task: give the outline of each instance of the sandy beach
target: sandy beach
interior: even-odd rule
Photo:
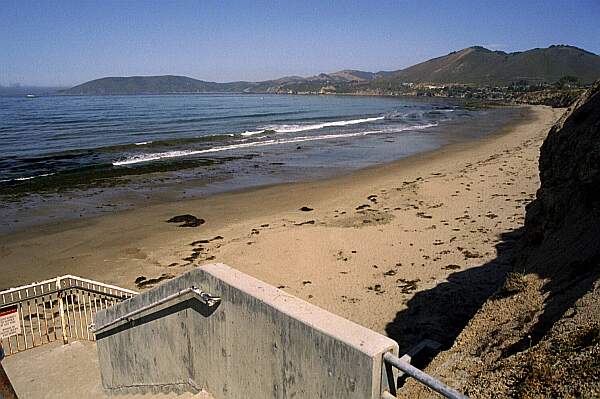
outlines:
[[[539,185],[537,163],[540,145],[549,129],[564,111],[545,107],[523,107],[523,119],[481,140],[447,146],[435,151],[410,157],[393,163],[366,169],[333,179],[304,183],[287,184],[144,207],[100,217],[38,226],[0,237],[2,289],[64,274],[72,274],[134,289],[147,289],[162,279],[167,279],[205,263],[222,262],[283,289],[288,292],[367,327],[398,339],[402,350],[424,336],[444,341],[455,332],[436,331],[436,317],[457,317],[456,329],[461,329],[460,322],[475,304],[495,287],[508,265],[496,252],[510,241],[510,232],[522,225],[526,205],[532,200]],[[460,308],[466,314],[457,315],[440,308],[429,310],[423,300],[434,287],[446,295],[445,309]],[[196,228],[165,222],[175,216],[189,214],[207,221]]]

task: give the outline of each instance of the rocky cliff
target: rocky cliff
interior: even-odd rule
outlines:
[[[600,256],[600,82],[598,82],[581,97],[551,130],[541,148],[539,164],[541,185],[535,200],[528,206],[526,215],[524,245],[519,263],[522,267],[544,273],[548,272],[548,263],[554,265],[567,263],[587,262]]]
[[[508,390],[515,396],[564,397],[600,397],[600,80],[585,92],[550,131],[541,148],[539,166],[541,183],[535,199],[527,208],[523,237],[516,254],[514,276],[533,277],[533,284],[523,286],[523,294],[537,296],[543,299],[538,308],[529,309],[533,321],[520,332],[521,338],[503,350],[507,376],[517,379]]]
[[[456,339],[451,349],[437,355],[427,368],[428,372],[441,378],[473,398],[527,398],[600,397],[600,81],[576,101],[550,130],[541,148],[539,162],[540,187],[533,202],[528,205],[524,227],[518,233],[522,237],[512,251],[513,265],[500,289],[488,299]],[[430,392],[411,382],[402,391],[407,397],[430,398]]]
[[[537,91],[529,92],[524,93],[518,96],[515,100],[516,103],[536,105],[544,105],[556,108],[565,108],[574,104],[581,95],[584,89],[546,89]]]

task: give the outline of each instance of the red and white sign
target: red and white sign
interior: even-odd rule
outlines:
[[[11,336],[21,334],[21,326],[19,322],[19,318],[18,309],[17,305],[9,307],[0,309],[0,339],[7,338]]]

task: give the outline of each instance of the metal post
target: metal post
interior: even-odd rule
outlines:
[[[59,276],[56,280],[57,296],[59,304],[59,314],[61,325],[61,329],[63,341],[63,344],[68,344],[68,341],[66,329],[66,325],[64,311],[64,307],[62,299],[62,295],[60,278]]]
[[[2,359],[4,358],[4,354],[1,341],[0,343],[0,398],[7,399],[18,399],[17,395],[2,365]]]
[[[449,387],[440,381],[434,378],[408,363],[389,352],[383,355],[383,360],[432,389],[445,397],[452,399],[467,399],[467,396],[463,395],[457,391]]]
[[[382,394],[382,399],[397,399],[397,397],[396,396],[391,394],[390,392],[386,390]]]

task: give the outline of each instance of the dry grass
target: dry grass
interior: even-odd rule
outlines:
[[[569,397],[595,397],[595,390],[591,385],[595,384],[600,378],[600,326],[592,325],[570,334],[557,337],[546,345],[537,348],[525,354],[523,361],[525,365],[521,372],[521,377],[514,387],[515,391],[513,397],[522,398]]]
[[[499,290],[495,296],[501,298],[511,296],[518,293],[525,291],[528,285],[526,277],[523,273],[517,272],[510,272],[507,276],[503,286]]]

